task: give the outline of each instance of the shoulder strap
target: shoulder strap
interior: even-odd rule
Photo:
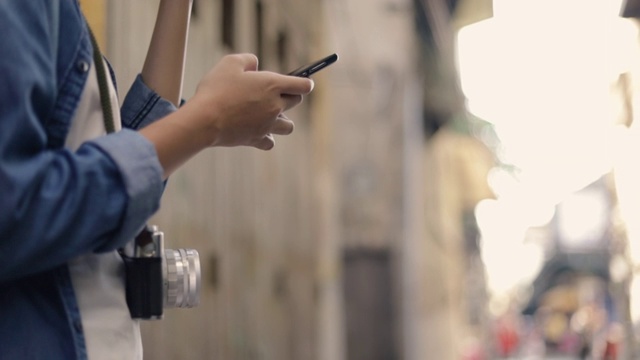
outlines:
[[[98,80],[101,104],[103,112],[104,122],[107,133],[111,133],[115,131],[111,102],[109,94],[109,90],[103,60],[103,58],[94,35],[87,23],[93,49],[94,64]]]

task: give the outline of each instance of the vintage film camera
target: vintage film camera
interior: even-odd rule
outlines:
[[[133,241],[119,251],[125,263],[126,279],[126,300],[133,319],[155,320],[163,318],[163,308],[188,308],[197,306],[199,302],[201,283],[201,273],[199,255],[195,249],[164,249],[164,234],[155,226],[146,226]]]

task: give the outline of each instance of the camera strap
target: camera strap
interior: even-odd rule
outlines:
[[[90,27],[87,22],[87,25],[93,49],[93,56],[94,64],[98,80],[100,99],[102,109],[105,128],[107,133],[111,133],[115,131],[113,116],[113,111],[110,100],[109,91],[104,64],[104,60],[94,35]]]
[[[85,22],[89,33],[91,42],[93,49],[93,59],[97,77],[98,83],[101,107],[102,108],[104,125],[107,133],[111,133],[115,132],[115,127],[114,123],[112,106],[110,98],[108,82],[103,57],[92,30],[87,21]],[[136,237],[136,241],[140,238],[144,238],[146,226]],[[123,249],[119,249],[121,254],[124,254]]]

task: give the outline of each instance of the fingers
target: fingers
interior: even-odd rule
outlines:
[[[223,58],[229,62],[235,64],[244,71],[257,71],[259,62],[257,57],[253,54],[247,53],[237,54],[227,55]]]
[[[271,73],[272,75],[276,77],[275,81],[279,90],[282,94],[299,95],[305,95],[310,93],[314,87],[314,81],[308,78]],[[257,57],[254,54],[246,53],[236,54],[224,56],[229,61],[233,61],[240,65],[244,71],[258,71],[258,66],[259,62]]]
[[[278,75],[279,89],[282,94],[300,95],[304,95],[308,94],[312,91],[314,87],[314,83],[312,79],[293,76],[283,75]]]
[[[264,150],[270,150],[275,146],[274,135],[290,135],[294,129],[294,123],[282,113],[300,104],[304,96],[313,90],[314,84],[310,79],[284,75],[267,71],[258,71],[258,58],[252,54],[236,54],[225,56],[220,62],[199,85],[198,94],[209,103],[223,104],[230,104],[234,106],[219,106],[214,109],[218,112],[212,118],[218,121],[216,129],[221,129],[216,134],[217,138],[210,142],[220,146],[238,146],[245,145]]]
[[[296,95],[282,94],[281,97],[284,102],[284,107],[283,111],[289,110],[290,109],[300,104],[303,100],[303,99],[302,95]]]
[[[292,133],[294,129],[294,123],[283,114],[280,114],[275,121],[273,126],[271,128],[271,132],[267,134],[262,138],[255,143],[254,146],[259,149],[264,150],[271,150],[275,145],[275,141],[274,134],[279,135],[288,135]]]
[[[240,54],[240,57],[241,55],[244,66],[244,70],[247,71],[257,71],[258,69],[258,64],[259,62],[257,56],[252,54]]]
[[[274,147],[275,143],[275,142],[274,138],[272,134],[267,134],[254,145],[257,148],[263,150],[270,150]]]
[[[278,135],[288,135],[292,133],[294,129],[294,123],[283,114],[280,114],[277,118],[273,125],[271,129],[271,133]]]
[[[301,95],[309,94],[314,89],[314,81],[308,78],[285,75],[269,71],[258,71],[257,74],[265,81],[267,81],[269,88],[270,88],[282,94]]]

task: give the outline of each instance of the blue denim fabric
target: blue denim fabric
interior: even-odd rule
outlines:
[[[174,106],[150,90],[138,77],[124,100],[121,112],[124,130],[85,143],[75,153],[65,149],[63,145],[92,62],[92,49],[84,19],[76,0],[0,0],[0,152],[0,254],[4,255],[0,267],[0,359],[86,359],[86,352],[79,312],[66,264],[71,259],[85,253],[111,251],[120,247],[130,240],[158,208],[163,187],[162,169],[152,144],[135,131],[175,110]]]

